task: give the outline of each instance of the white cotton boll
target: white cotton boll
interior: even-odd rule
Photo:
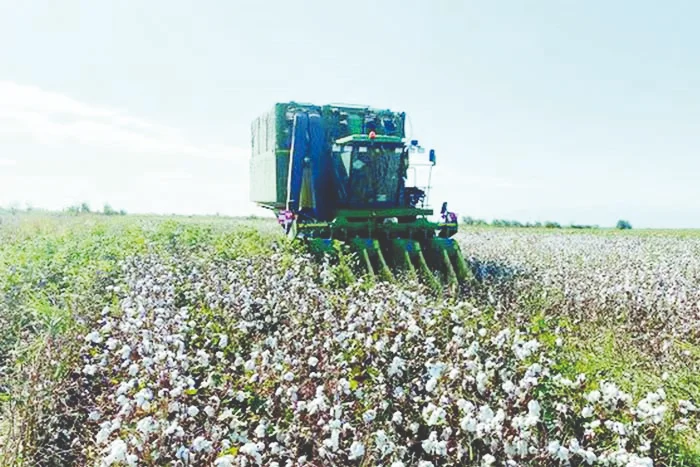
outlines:
[[[600,400],[601,396],[601,393],[597,390],[595,390],[586,395],[586,398],[589,402],[594,403]]]
[[[133,363],[129,366],[128,370],[128,374],[131,376],[136,376],[136,375],[138,372],[139,368],[138,364],[134,363]]]
[[[389,367],[388,372],[388,376],[402,376],[402,371],[405,367],[405,362],[401,357],[395,356],[392,361]]]
[[[211,451],[212,446],[212,442],[206,439],[202,436],[198,436],[193,442],[193,447],[195,451],[200,452],[204,451],[206,452]]]
[[[134,395],[134,399],[139,407],[147,411],[150,405],[149,401],[153,398],[153,393],[150,388],[143,388],[138,392]]]
[[[471,412],[473,411],[475,407],[473,403],[464,399],[458,399],[457,404],[458,408],[464,412]]]
[[[365,452],[365,448],[363,443],[356,441],[354,441],[350,447],[349,460],[354,460],[363,457]]]
[[[194,417],[199,414],[199,409],[195,406],[190,406],[189,408],[188,406],[187,412],[189,416]]]
[[[126,406],[130,404],[130,400],[126,395],[122,394],[118,396],[116,401],[119,406],[122,407]]]
[[[286,372],[283,377],[284,380],[287,381],[292,381],[294,378],[294,374],[291,372]]]
[[[102,460],[106,465],[110,465],[121,462],[126,461],[127,455],[127,446],[125,442],[121,439],[117,437],[110,445],[108,449],[108,455]]]
[[[231,409],[225,409],[219,416],[217,419],[220,421],[222,421],[233,417],[233,413]]]
[[[404,463],[400,461],[396,461],[391,464],[391,467],[404,467]]]
[[[374,347],[377,351],[378,352],[383,352],[386,346],[386,341],[383,339],[379,339],[374,345]]]
[[[686,415],[690,412],[694,412],[698,410],[696,406],[691,402],[687,400],[679,400],[678,403],[678,409],[681,414]]]
[[[438,382],[436,378],[430,378],[426,384],[426,390],[429,392],[433,392],[436,387]]]
[[[484,405],[479,408],[479,410],[478,419],[482,422],[487,423],[491,421],[494,417],[495,415],[492,409],[488,405]]]
[[[257,426],[254,432],[255,436],[259,438],[265,438],[266,426],[264,422],[260,422]]]
[[[235,456],[229,454],[223,456],[216,459],[215,458],[214,465],[216,467],[232,467],[234,466]]]
[[[262,458],[259,452],[259,446],[257,443],[249,442],[240,447],[240,453],[254,457],[260,464]]]
[[[366,423],[370,423],[371,422],[375,419],[376,415],[376,411],[375,409],[371,409],[366,411],[363,415],[363,419]]]
[[[330,437],[324,440],[323,444],[326,448],[331,450],[332,452],[336,452],[339,448],[339,439],[340,431],[338,427],[331,427],[331,433]]]
[[[398,424],[402,423],[403,419],[402,413],[400,411],[396,411],[392,416],[392,422]]]
[[[209,365],[209,356],[207,352],[203,350],[199,349],[196,354],[198,359],[198,363],[202,366],[204,367],[208,367]]]
[[[221,333],[223,334],[219,334],[219,348],[224,349],[228,344],[228,336],[229,335]]]
[[[478,423],[477,420],[470,415],[466,415],[468,416],[463,417],[460,422],[460,428],[465,431],[470,432],[476,432]]]
[[[516,342],[512,347],[513,351],[520,360],[523,360],[527,358],[538,349],[540,345],[535,339],[525,342]]]
[[[483,458],[482,459],[483,465],[490,465],[494,464],[496,460],[494,456],[490,454],[485,454]]]
[[[214,408],[208,405],[204,408],[204,410],[205,414],[209,417],[213,417],[215,413],[215,412]]]
[[[97,344],[102,342],[103,340],[102,336],[101,335],[98,331],[93,331],[85,336],[85,341],[95,343]]]
[[[515,392],[516,388],[514,384],[511,380],[507,380],[503,382],[502,387],[503,391],[507,393],[507,394],[511,394]]]
[[[556,454],[556,458],[563,462],[568,462],[570,457],[569,452],[569,450],[564,446],[560,446]]]
[[[177,451],[176,453],[176,457],[186,463],[188,463],[190,458],[190,451],[184,446],[180,446]]]
[[[433,426],[441,423],[445,421],[446,413],[444,409],[440,407],[438,407],[431,403],[429,403],[422,411],[423,418],[429,426]]]
[[[442,441],[438,440],[436,431],[432,431],[427,439],[422,441],[422,447],[425,452],[431,455],[445,456],[447,454],[446,441]]]
[[[129,359],[132,350],[130,346],[125,344],[121,349],[120,348],[119,354],[123,360],[125,360]]]
[[[157,429],[157,425],[153,420],[152,416],[148,416],[138,421],[137,426],[137,430],[146,435],[156,430]]]
[[[445,364],[441,362],[436,362],[438,363],[426,363],[426,367],[431,378],[439,378],[442,373],[446,367],[446,364]]]
[[[308,360],[308,365],[312,367],[316,367],[316,364],[317,366],[319,360],[315,356],[311,356]]]
[[[482,371],[480,371],[477,375],[476,377],[477,389],[480,393],[482,393],[486,390],[486,386],[488,381],[488,377],[487,374]]]
[[[105,421],[100,426],[101,429],[98,432],[96,436],[96,443],[99,445],[104,444],[112,433],[119,428],[119,422],[115,422]]]
[[[164,434],[168,436],[173,434],[174,433],[178,430],[179,426],[178,422],[175,420],[164,430]]]
[[[534,419],[534,420],[539,421],[540,412],[541,410],[539,402],[536,400],[532,400],[528,402],[528,415]]]
[[[87,364],[83,369],[83,373],[87,375],[92,376],[97,372],[98,368],[96,365],[92,364]]]
[[[591,406],[587,406],[582,409],[581,414],[582,417],[587,418],[591,417],[593,414],[593,409]]]
[[[579,454],[584,458],[586,463],[590,465],[591,465],[597,460],[597,456],[596,455],[592,450],[593,449],[589,447],[586,451],[583,451]]]

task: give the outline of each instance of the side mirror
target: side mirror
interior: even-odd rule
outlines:
[[[436,165],[436,159],[435,150],[433,149],[431,149],[429,153],[429,159],[432,164],[432,165]]]

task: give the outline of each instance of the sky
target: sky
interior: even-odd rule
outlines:
[[[59,209],[85,201],[98,210],[105,204],[134,213],[223,214],[267,214],[249,202],[250,122],[277,102],[352,103],[408,112],[413,137],[438,154],[430,200],[437,210],[444,200],[460,216],[587,224],[610,226],[625,218],[635,227],[700,227],[700,35],[698,2],[540,0],[535,2],[509,1],[262,1],[106,0],[49,2],[0,0],[0,185],[0,204]]]

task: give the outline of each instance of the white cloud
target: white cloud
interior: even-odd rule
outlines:
[[[116,110],[89,105],[64,95],[34,87],[0,80],[0,134],[23,135],[31,137],[33,141],[43,144],[78,144],[144,154],[154,154],[166,156],[179,155],[222,160],[238,160],[247,156],[245,149],[219,144],[200,144],[190,141],[182,135],[181,131]]]
[[[198,142],[186,137],[184,131],[118,110],[88,104],[58,93],[7,81],[0,82],[0,205],[18,202],[51,209],[61,209],[71,204],[85,201],[96,207],[108,202],[116,208],[124,208],[130,212],[224,213],[245,214],[254,208],[248,200],[248,149],[212,142]],[[1,169],[12,166],[12,171]]]

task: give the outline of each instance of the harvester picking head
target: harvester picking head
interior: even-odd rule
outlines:
[[[404,128],[405,114],[363,107],[299,104],[291,103],[275,105],[273,112],[256,120],[253,125],[253,157],[251,161],[251,200],[274,211],[287,236],[305,243],[312,252],[334,255],[338,253],[336,245],[340,243],[355,253],[366,277],[394,280],[397,274],[420,277],[434,289],[448,283],[452,289],[469,278],[470,274],[457,242],[452,238],[458,229],[457,216],[443,203],[439,221],[429,220],[433,213],[428,204],[432,169],[435,164],[435,152],[431,149],[427,156],[416,140],[406,142]]]

